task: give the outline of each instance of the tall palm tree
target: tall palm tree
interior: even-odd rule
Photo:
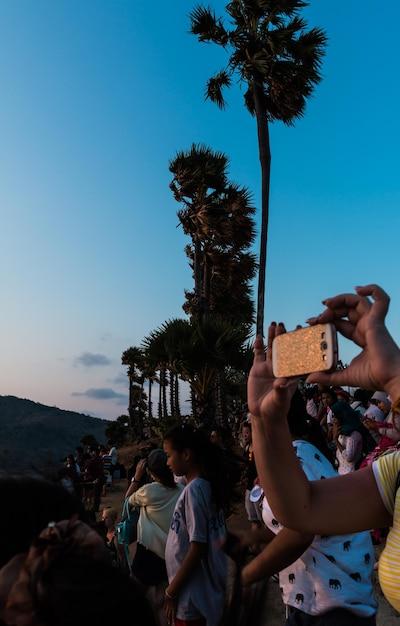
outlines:
[[[180,417],[179,394],[179,371],[177,368],[177,362],[179,358],[179,345],[183,342],[188,341],[188,337],[191,336],[190,323],[188,320],[173,319],[165,322],[157,329],[151,332],[142,342],[144,352],[152,361],[160,371],[160,384],[164,386],[162,393],[162,409],[159,413],[159,417],[167,417],[166,402],[166,392],[165,387],[167,383],[167,378],[166,373],[169,369],[170,401],[170,416]]]
[[[191,243],[185,249],[194,274],[194,291],[187,293],[185,311],[200,320],[211,313],[226,314],[226,310],[229,306],[230,292],[225,288],[225,307],[220,311],[216,306],[222,285],[230,285],[234,266],[237,279],[238,269],[241,265],[239,257],[245,255],[254,267],[255,259],[247,252],[255,237],[254,210],[248,190],[230,182],[227,173],[228,159],[224,154],[216,152],[205,146],[193,145],[188,151],[178,153],[170,163],[170,170],[173,176],[170,186],[175,198],[181,205],[178,217],[184,231],[191,239]],[[248,315],[245,322],[250,324],[252,317],[252,308],[249,290],[245,287],[249,279],[248,274],[244,274],[236,285],[237,292],[241,288],[243,309],[238,306],[236,313],[245,310]],[[230,312],[234,314],[234,307],[230,307]],[[234,319],[239,323],[243,319]]]
[[[158,418],[160,419],[167,416],[167,409],[166,388],[168,381],[167,382],[166,372],[168,364],[168,356],[164,344],[160,329],[151,332],[142,342],[142,349],[145,356],[145,360],[155,371],[158,370],[159,395],[158,404]]]
[[[298,14],[308,3],[302,0],[231,0],[226,6],[230,24],[228,29],[209,7],[198,6],[190,13],[191,31],[201,42],[214,43],[224,48],[229,54],[227,65],[207,81],[206,96],[221,108],[225,107],[223,89],[230,86],[235,75],[246,88],[244,96],[245,104],[249,112],[256,117],[258,142],[262,179],[262,217],[260,247],[257,310],[257,334],[263,334],[266,260],[268,233],[271,158],[269,124],[277,120],[290,125],[304,114],[307,99],[321,79],[320,68],[327,40],[324,31],[318,28],[307,29],[307,23]]]
[[[143,384],[144,380],[142,370],[144,363],[143,352],[139,347],[133,346],[123,352],[121,359],[122,364],[127,366],[127,372],[129,383],[129,403],[128,410],[130,421],[131,431],[136,431],[140,438],[143,436],[143,421],[141,409],[141,405],[143,396]],[[138,391],[140,389],[140,395]]]
[[[147,355],[144,353],[144,361],[142,369],[143,378],[148,381],[148,404],[147,409],[149,421],[151,421],[153,417],[152,410],[152,390],[153,384],[159,382],[159,380],[156,374],[156,369],[154,365],[147,359]]]

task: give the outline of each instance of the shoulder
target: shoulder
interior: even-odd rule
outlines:
[[[292,443],[299,461],[303,463],[307,463],[313,465],[319,462],[322,458],[326,458],[322,454],[315,446],[310,443],[306,441],[301,440],[297,440]]]
[[[203,478],[198,477],[194,479],[187,484],[184,491],[196,493],[197,492],[210,491],[211,487],[209,481]]]
[[[154,498],[157,492],[154,487],[155,483],[149,483],[142,486],[129,497],[129,503],[132,505],[140,505],[144,506],[153,498]]]
[[[195,500],[208,502],[211,498],[211,487],[210,483],[206,480],[202,478],[197,478],[188,483],[184,490],[184,496],[189,499],[195,499]]]
[[[309,480],[318,480],[322,478],[327,478],[337,476],[336,472],[329,460],[323,455],[321,451],[312,444],[306,441],[298,440],[292,442],[303,470]]]

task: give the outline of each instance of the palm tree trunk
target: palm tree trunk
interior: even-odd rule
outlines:
[[[192,415],[193,419],[197,420],[197,403],[196,394],[194,390],[191,385],[190,390],[191,403],[192,411]]]
[[[257,305],[257,315],[256,330],[257,334],[263,335],[265,290],[266,268],[268,233],[269,207],[270,181],[271,159],[269,131],[267,112],[264,100],[264,95],[261,88],[254,79],[253,88],[258,136],[259,156],[262,178],[262,218],[260,244],[259,271]]]
[[[166,370],[164,366],[162,369],[162,403],[163,417],[167,417],[168,415],[167,401],[166,386],[167,383]]]
[[[196,306],[197,310],[200,310],[200,319],[202,312],[202,279],[201,260],[202,254],[201,247],[201,243],[198,237],[195,235],[194,242],[194,280],[195,284]]]
[[[210,309],[210,270],[206,255],[205,255],[203,266],[203,273],[202,296],[202,312],[204,317],[207,317]]]
[[[131,432],[133,432],[134,424],[134,417],[133,396],[133,380],[132,376],[129,376],[129,393],[128,408],[128,412],[130,420],[130,426]]]
[[[169,392],[170,410],[170,414],[171,416],[175,416],[176,411],[175,413],[174,390],[174,374],[171,369],[169,372],[169,379],[170,387]]]
[[[158,409],[158,418],[161,419],[162,419],[163,416],[162,411],[162,371],[160,367],[159,376],[159,390]]]
[[[150,420],[153,416],[152,415],[152,402],[151,398],[152,394],[152,388],[153,382],[151,378],[149,378],[148,398],[148,417]]]
[[[179,378],[177,373],[175,376],[175,409],[177,417],[181,417],[180,405],[179,390]]]

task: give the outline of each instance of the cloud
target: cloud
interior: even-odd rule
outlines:
[[[128,378],[126,373],[121,372],[114,378],[109,381],[113,383],[113,384],[120,385],[127,387],[128,385]]]
[[[119,393],[115,391],[111,388],[90,388],[83,392],[72,392],[71,396],[85,397],[98,400],[117,400],[122,402],[127,400],[127,395]]]
[[[106,366],[111,364],[111,360],[107,356],[103,354],[91,353],[89,352],[85,352],[75,359],[75,365],[82,365],[85,367]]]

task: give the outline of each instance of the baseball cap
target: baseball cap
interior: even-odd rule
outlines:
[[[365,418],[369,418],[378,422],[383,421],[384,421],[385,417],[385,415],[383,411],[378,407],[374,405],[370,405],[365,412],[363,417]]]
[[[386,393],[382,391],[375,391],[371,399],[378,400],[376,401],[387,403],[385,404],[390,404],[390,402]]]

